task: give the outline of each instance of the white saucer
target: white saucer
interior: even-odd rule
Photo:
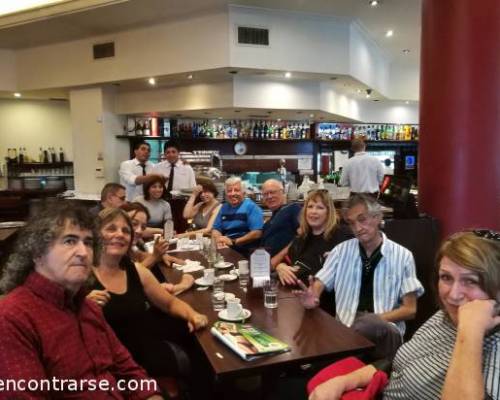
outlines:
[[[194,281],[197,285],[202,286],[212,286],[214,282],[210,283],[206,281],[205,281],[204,277],[199,277],[201,278],[198,278]]]
[[[227,309],[223,309],[225,310],[221,310],[218,314],[218,318],[222,320],[233,322],[235,322],[239,321],[246,320],[252,315],[250,310],[246,309],[243,309],[242,312],[243,315],[241,315],[235,318],[230,318],[227,314]]]
[[[220,269],[225,269],[230,267],[233,266],[233,263],[229,262],[224,262],[223,265],[218,264],[218,263],[214,265],[215,268]]]
[[[237,279],[237,276],[233,274],[222,274],[217,277],[224,281],[233,281]]]
[[[200,265],[186,265],[176,269],[180,270],[185,273],[189,273],[196,272],[200,271],[204,269],[204,266]]]

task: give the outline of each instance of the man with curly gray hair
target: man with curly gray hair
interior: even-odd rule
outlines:
[[[8,294],[0,303],[0,375],[7,386],[2,388],[0,398],[31,398],[48,397],[88,399],[92,398],[159,399],[154,381],[143,390],[132,392],[125,389],[130,381],[149,382],[145,373],[134,361],[107,324],[98,306],[85,299],[86,292],[83,287],[89,276],[98,242],[98,237],[93,218],[85,209],[63,202],[43,211],[29,222],[19,234],[14,253],[10,256],[0,283],[1,290]]]

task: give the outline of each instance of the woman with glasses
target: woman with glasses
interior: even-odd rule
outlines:
[[[500,399],[500,252],[500,235],[496,232],[484,230],[459,232],[445,240],[437,254],[437,290],[440,309],[414,335],[410,341],[400,347],[392,364],[392,371],[389,383],[384,392],[384,399],[406,399],[410,400],[441,399]],[[333,378],[317,386],[310,395],[309,400],[329,400],[340,399],[344,392],[367,386],[378,369],[373,365],[368,365],[349,374]]]
[[[172,263],[176,263],[183,266],[186,262],[182,259],[166,254],[169,245],[168,241],[160,238],[155,240],[152,253],[147,252],[142,241],[143,234],[146,229],[147,223],[149,219],[149,212],[141,203],[135,202],[123,204],[120,208],[125,211],[131,220],[134,232],[132,246],[129,255],[133,262],[138,263],[144,267],[149,269],[164,288],[173,294],[178,294],[190,288],[194,283],[194,279],[192,275],[188,274],[183,274],[180,282],[176,284],[168,283],[163,270]]]
[[[327,190],[316,190],[309,192],[301,212],[300,219],[299,234],[290,245],[275,256],[272,261],[280,280],[283,285],[296,285],[299,279],[306,283],[309,275],[314,275],[320,270],[329,251],[338,244],[353,237],[349,229],[339,223],[333,201]]]

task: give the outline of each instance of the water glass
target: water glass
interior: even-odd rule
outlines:
[[[224,293],[220,291],[216,292],[214,291],[212,294],[212,300],[213,310],[216,311],[222,311],[225,307],[225,297]]]
[[[214,293],[219,292],[224,292],[224,280],[218,277],[215,277],[213,280],[213,291]]]
[[[277,280],[271,279],[270,281],[266,282],[263,289],[264,295],[264,306],[267,308],[272,308],[270,309],[277,308],[278,306],[278,284]]]
[[[239,284],[241,289],[245,291],[248,285],[250,277],[249,265],[247,260],[242,260],[238,261],[238,266]]]

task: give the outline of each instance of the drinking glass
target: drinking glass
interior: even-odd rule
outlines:
[[[213,310],[216,311],[220,311],[224,309],[225,307],[225,297],[224,293],[220,291],[216,292],[214,291],[212,294],[212,300]]]
[[[238,261],[238,268],[239,282],[240,288],[244,291],[246,291],[249,281],[250,276],[249,269],[248,261],[246,260],[242,260]]]
[[[264,294],[264,306],[267,308],[271,308],[271,309],[279,307],[278,306],[278,284],[277,280],[273,279],[272,279],[265,283],[263,290]]]

